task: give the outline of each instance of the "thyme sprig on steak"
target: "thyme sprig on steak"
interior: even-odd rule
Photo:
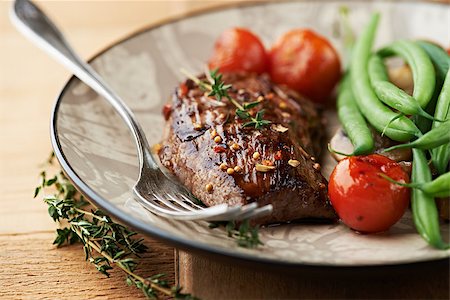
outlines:
[[[184,70],[181,72],[195,83],[203,90],[209,92],[208,97],[215,96],[216,100],[220,101],[224,98],[228,99],[236,108],[236,116],[242,120],[248,121],[241,126],[246,127],[254,127],[256,130],[268,125],[272,122],[263,118],[265,112],[263,109],[256,111],[255,116],[249,111],[259,105],[261,101],[257,101],[241,104],[229,95],[228,90],[233,86],[230,84],[226,84],[222,79],[222,75],[217,70],[208,70],[206,74],[207,81],[201,80],[190,73]]]

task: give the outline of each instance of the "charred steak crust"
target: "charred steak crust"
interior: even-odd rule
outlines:
[[[195,196],[208,206],[224,203],[232,204],[245,204],[256,201],[260,205],[271,203],[275,209],[271,215],[257,220],[261,224],[266,223],[283,222],[306,218],[336,219],[336,216],[327,198],[327,182],[320,172],[320,166],[315,159],[319,154],[323,130],[320,116],[314,105],[291,90],[275,85],[264,75],[236,73],[224,75],[223,79],[226,84],[232,84],[229,94],[240,103],[263,100],[254,110],[265,109],[264,119],[270,120],[273,124],[260,129],[242,128],[242,120],[235,116],[235,108],[226,98],[219,102],[210,99],[199,87],[189,80],[181,84],[173,96],[170,110],[167,114],[167,125],[159,156],[163,165],[176,175],[182,183],[190,189]],[[256,163],[276,167],[266,172],[256,170]]]

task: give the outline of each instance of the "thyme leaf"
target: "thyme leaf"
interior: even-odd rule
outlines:
[[[243,127],[254,127],[257,129],[258,129],[264,126],[271,124],[271,122],[267,120],[264,120],[263,117],[265,111],[263,110],[259,110],[261,111],[258,111],[255,118],[250,121],[243,124]]]
[[[248,218],[241,223],[237,229],[235,221],[221,222],[209,222],[209,228],[213,229],[222,226],[224,226],[227,233],[228,237],[232,238],[236,240],[238,246],[246,248],[255,248],[263,244],[259,238],[259,227],[251,225]]]
[[[249,113],[249,112],[245,111],[247,110],[236,109],[236,115],[241,119],[245,120],[251,117]]]
[[[224,98],[230,98],[228,91],[232,86],[233,85],[228,84],[226,85],[222,80],[222,74],[218,73],[218,69],[214,70],[210,71],[210,77],[212,80],[210,87],[210,92],[207,96],[215,96],[218,101],[221,101],[223,97]]]
[[[243,105],[244,109],[251,109],[255,107],[259,104],[260,104],[261,101],[253,101],[255,102],[246,103]]]

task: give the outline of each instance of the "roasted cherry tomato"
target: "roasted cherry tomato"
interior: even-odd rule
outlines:
[[[297,29],[288,32],[282,36],[273,46],[269,54],[269,66],[271,78],[274,82],[284,84],[304,95],[316,102],[324,103],[329,97],[341,74],[341,70],[340,61],[337,53],[331,44],[323,37],[310,30],[301,29]]]
[[[401,167],[398,163],[384,156],[376,154],[365,156],[354,156],[345,158],[336,166],[331,175],[328,189],[329,197],[334,208],[341,219],[346,225],[355,230],[365,233],[381,232],[387,230],[401,218],[409,204],[410,194],[409,189],[390,182],[378,174],[383,173],[396,181],[405,183],[409,182],[409,176]]]
[[[240,28],[232,28],[222,33],[215,44],[213,53],[209,61],[209,68],[213,70],[218,68],[221,72],[228,72],[241,71],[254,72],[259,74],[267,71],[268,63],[268,56],[263,44],[258,37],[246,29]]]

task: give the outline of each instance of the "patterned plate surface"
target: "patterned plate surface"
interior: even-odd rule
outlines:
[[[63,90],[56,104],[53,116],[51,133],[54,149],[66,173],[84,194],[108,212],[142,232],[158,237],[186,249],[200,250],[255,261],[294,265],[354,266],[396,264],[439,259],[449,256],[450,251],[439,251],[429,248],[415,231],[410,215],[406,216],[387,233],[376,235],[358,235],[341,224],[322,225],[288,224],[261,229],[264,246],[252,250],[240,248],[219,229],[209,230],[206,223],[170,221],[153,215],[141,207],[132,197],[131,188],[137,177],[138,172],[135,148],[130,134],[122,121],[110,106],[79,80],[72,78]],[[328,37],[340,52],[342,47],[338,36],[338,9],[344,2],[305,2],[265,3],[246,6],[230,7],[182,18],[146,29],[123,40],[104,51],[91,62],[94,67],[128,103],[135,113],[146,131],[151,144],[157,143],[161,138],[164,121],[161,112],[162,105],[168,100],[176,85],[183,77],[179,71],[181,67],[196,72],[202,70],[204,62],[210,54],[214,40],[223,29],[235,26],[249,27],[261,37],[268,46],[281,34],[294,27],[310,27]],[[450,28],[442,25],[450,16],[450,6],[435,4],[395,2],[352,2],[347,3],[352,11],[351,20],[353,27],[360,30],[367,21],[372,11],[381,11],[382,17],[377,39],[377,46],[398,38],[425,38],[449,45]],[[332,132],[337,126],[335,114],[330,111],[328,131]],[[327,176],[333,166],[333,161],[327,157],[324,170]],[[447,226],[442,234],[449,235]]]

